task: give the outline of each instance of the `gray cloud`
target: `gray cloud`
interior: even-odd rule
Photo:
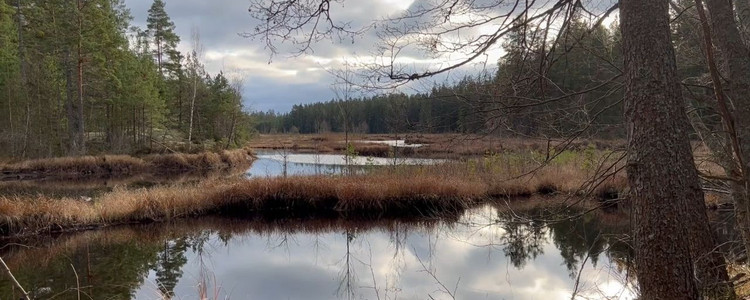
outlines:
[[[179,50],[186,54],[191,48],[191,30],[196,27],[200,32],[205,51],[204,62],[208,71],[213,74],[223,70],[230,73],[240,73],[245,79],[244,102],[250,109],[259,110],[289,111],[293,104],[313,102],[332,99],[334,95],[329,88],[334,80],[326,70],[340,65],[343,58],[365,54],[375,45],[377,38],[373,32],[369,32],[352,40],[338,40],[324,41],[316,44],[313,52],[297,57],[287,55],[295,49],[295,45],[283,44],[279,47],[279,55],[272,57],[261,41],[241,37],[239,33],[252,31],[256,24],[247,11],[250,2],[243,0],[217,0],[211,1],[189,0],[179,1],[166,1],[166,9],[176,27],[176,32],[181,38]],[[340,20],[354,20],[352,27],[363,26],[372,20],[393,13],[395,4],[402,3],[395,0],[346,2],[332,8]],[[145,29],[148,12],[152,0],[125,0],[126,4],[134,18],[132,24]]]
[[[278,44],[278,55],[271,57],[269,50],[264,48],[264,41],[243,38],[238,33],[251,32],[257,25],[248,12],[250,2],[246,0],[217,0],[211,1],[191,0],[166,1],[166,9],[176,26],[176,30],[182,39],[179,50],[185,53],[191,51],[191,28],[198,28],[205,51],[204,62],[208,71],[213,74],[223,70],[227,73],[240,74],[245,79],[244,102],[250,109],[265,110],[271,109],[282,112],[288,111],[295,104],[329,100],[335,96],[330,87],[335,80],[328,71],[338,69],[348,62],[355,62],[354,69],[362,66],[355,63],[373,63],[378,55],[387,55],[378,51],[379,37],[374,29],[352,39],[340,39],[325,40],[315,44],[313,50],[301,56],[292,57],[288,54],[295,51],[296,46],[289,43]],[[370,1],[345,1],[332,3],[331,12],[336,22],[351,22],[352,28],[358,28],[390,16],[397,16],[407,9],[415,9],[426,0],[407,1],[397,0],[374,0]],[[400,52],[400,59],[395,65],[408,74],[437,69],[459,61],[464,57],[465,53],[445,53],[435,56],[415,47],[407,47]],[[502,52],[498,44],[486,55],[481,57],[474,63],[442,76],[410,85],[401,91],[409,93],[419,89],[423,91],[430,88],[426,82],[441,82],[452,81],[486,68],[493,69]],[[124,0],[134,17],[133,25],[145,28],[147,12],[153,0]],[[612,0],[591,0],[585,2],[588,9],[599,11],[611,4]],[[479,28],[471,32],[461,31],[462,38],[466,38],[488,29]]]

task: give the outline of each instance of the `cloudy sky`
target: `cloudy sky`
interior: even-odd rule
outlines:
[[[175,24],[177,33],[182,39],[178,50],[189,54],[191,47],[191,31],[196,28],[200,33],[205,55],[203,62],[210,73],[215,74],[222,70],[228,74],[239,74],[244,80],[243,94],[246,107],[253,110],[287,112],[294,104],[326,101],[337,97],[332,88],[335,79],[330,71],[341,70],[344,64],[371,63],[383,58],[383,52],[377,49],[379,42],[377,31],[370,30],[354,39],[326,40],[313,45],[313,51],[300,56],[291,55],[295,48],[291,45],[280,45],[277,55],[271,56],[270,50],[264,48],[264,41],[240,37],[241,33],[252,32],[257,24],[248,12],[250,0],[215,0],[211,1],[191,0],[166,0],[166,10]],[[385,18],[401,15],[408,9],[412,11],[421,7],[426,0],[353,0],[331,4],[330,10],[336,22],[350,21],[355,29]],[[429,90],[434,84],[454,81],[467,75],[494,68],[495,64],[502,54],[500,47],[496,46],[471,64],[449,73],[412,83],[400,90],[407,93]],[[458,51],[446,51],[438,56],[427,56],[413,48],[407,48],[399,53],[396,63],[408,69],[422,71],[438,68],[459,61],[468,56]],[[133,25],[146,29],[147,12],[153,0],[124,0],[134,18]],[[459,32],[459,36],[447,36],[447,43],[470,39],[476,35],[492,33],[497,29],[497,24],[487,24]],[[612,4],[612,0],[586,0],[588,11],[603,11]],[[453,17],[445,23],[447,27],[477,19],[482,16],[465,14]],[[553,1],[543,1],[539,9],[548,7]],[[438,24],[431,30],[439,30],[442,25]],[[497,9],[508,9],[513,6],[501,6]]]
[[[199,29],[205,50],[204,62],[208,71],[213,74],[221,70],[231,73],[241,73],[245,78],[244,94],[245,104],[254,110],[264,110],[288,111],[293,104],[314,102],[332,99],[334,95],[331,89],[333,78],[326,70],[334,67],[339,62],[359,53],[365,53],[374,44],[366,35],[355,42],[326,42],[316,45],[314,53],[298,57],[293,57],[287,53],[281,53],[271,59],[270,52],[263,48],[262,41],[243,38],[239,33],[252,31],[254,24],[247,11],[250,3],[246,0],[215,0],[211,1],[189,0],[170,1],[166,0],[166,9],[175,24],[178,35],[182,38],[180,49],[183,53],[188,53],[191,48],[191,28]],[[341,17],[357,20],[372,20],[378,16],[384,16],[395,13],[407,7],[411,1],[389,0],[362,1],[342,11]],[[146,19],[152,0],[125,0],[126,4],[134,18],[133,25],[145,28]]]
[[[282,112],[290,110],[293,104],[326,101],[335,97],[332,87],[334,79],[329,70],[338,69],[345,63],[364,58],[370,60],[378,38],[374,32],[369,32],[353,40],[320,42],[314,46],[314,52],[295,57],[290,54],[292,47],[280,47],[279,54],[272,57],[261,41],[240,37],[240,33],[253,31],[255,24],[247,11],[250,3],[246,0],[218,0],[210,1],[188,0],[170,1],[166,0],[166,9],[176,26],[176,31],[182,39],[179,50],[187,54],[191,48],[191,29],[198,28],[205,51],[204,62],[208,71],[213,74],[221,70],[227,73],[241,74],[245,79],[243,95],[246,106],[253,110],[265,111],[271,109]],[[353,20],[355,26],[401,13],[413,4],[415,0],[375,0],[369,1],[350,1],[336,8],[336,16],[342,20]],[[152,0],[124,0],[134,18],[133,25],[145,28],[146,19]],[[436,81],[443,81],[461,77],[466,73],[454,74],[427,81],[423,80],[408,87],[407,93],[428,88]],[[437,59],[414,56],[404,56],[404,61],[412,66],[431,64]],[[497,57],[486,57],[486,61],[496,61]]]

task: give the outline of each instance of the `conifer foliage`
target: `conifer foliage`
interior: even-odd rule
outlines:
[[[132,17],[123,0],[4,0],[0,2],[0,113],[0,157],[23,158],[100,153],[144,153],[171,150],[194,150],[235,147],[244,143],[251,132],[250,117],[243,111],[240,84],[233,84],[232,77],[224,74],[209,75],[200,63],[190,63],[177,49],[180,39],[167,12],[168,4],[163,0],[155,0],[148,13],[147,28],[142,29],[131,26]],[[193,107],[192,145],[188,145],[189,116]]]

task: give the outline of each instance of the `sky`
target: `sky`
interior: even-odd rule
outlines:
[[[376,61],[383,52],[378,52],[379,39],[376,30],[370,30],[352,40],[324,40],[313,45],[313,51],[300,55],[292,55],[295,49],[293,45],[280,45],[276,55],[272,56],[263,41],[241,37],[241,33],[252,32],[257,23],[248,12],[249,0],[166,0],[166,10],[176,27],[176,33],[182,38],[178,49],[184,54],[192,50],[191,32],[195,29],[199,32],[204,51],[203,63],[209,73],[215,74],[222,71],[229,76],[243,78],[243,101],[247,110],[287,112],[296,104],[327,101],[338,97],[334,91],[336,79],[331,73],[353,63]],[[351,21],[354,29],[387,17],[399,16],[406,10],[418,7],[427,0],[350,0],[339,3],[332,1],[331,12],[338,21]],[[412,83],[400,88],[400,92],[410,93],[427,91],[436,84],[455,82],[465,76],[492,69],[503,53],[500,44],[496,46],[471,64],[449,73]],[[428,57],[412,48],[400,52],[398,62],[407,68],[421,71],[438,68],[467,57],[461,53],[449,53],[434,57]],[[133,17],[132,25],[145,29],[147,14],[153,0],[124,0]],[[471,32],[463,31],[458,39],[465,39],[473,34],[484,34],[493,32],[496,28],[492,23]],[[611,4],[612,0],[590,0],[588,10],[600,11]],[[471,15],[462,15],[449,22],[460,22],[476,17]],[[547,0],[545,6],[553,2]],[[356,97],[362,94],[350,95]]]
[[[205,55],[203,61],[209,73],[214,74],[222,70],[230,74],[240,74],[244,79],[243,97],[245,106],[253,110],[267,111],[271,109],[282,112],[289,111],[293,104],[326,101],[334,98],[335,94],[332,90],[333,77],[327,70],[334,68],[342,61],[359,53],[365,53],[373,46],[374,35],[362,36],[356,41],[336,42],[326,41],[316,45],[314,53],[295,57],[289,54],[291,49],[281,48],[278,55],[272,56],[261,41],[240,37],[240,33],[252,31],[255,24],[247,11],[250,3],[246,0],[214,0],[210,1],[196,0],[166,0],[166,11],[176,26],[176,32],[182,38],[178,50],[187,54],[192,49],[191,34],[192,28],[197,28],[200,33]],[[410,1],[390,0],[360,1],[339,11],[340,17],[355,20],[372,20],[377,16],[384,16],[396,13],[409,6]],[[146,19],[152,0],[125,0],[125,4],[130,10],[133,17],[132,25],[145,29]]]

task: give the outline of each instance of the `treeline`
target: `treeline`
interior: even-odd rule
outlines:
[[[624,137],[621,83],[620,79],[622,60],[618,27],[597,26],[592,30],[584,20],[576,20],[570,25],[557,41],[543,44],[541,32],[538,28],[521,27],[508,35],[503,45],[505,54],[498,63],[497,73],[464,78],[451,86],[443,85],[434,87],[429,92],[409,95],[395,94],[355,99],[345,101],[339,100],[294,106],[289,113],[255,112],[256,128],[260,133],[293,132],[305,133],[336,132],[383,133],[406,132],[443,133],[447,132],[468,133],[494,133],[523,136],[565,136],[578,135],[607,138]]]
[[[161,151],[165,149],[186,151],[199,149],[226,148],[242,145],[252,131],[249,115],[243,112],[240,80],[234,80],[223,74],[209,75],[201,64],[199,39],[194,38],[195,50],[186,55],[175,50],[181,38],[174,33],[175,26],[167,14],[163,0],[155,0],[149,11],[146,29],[131,27],[131,15],[122,0],[2,0],[0,8],[0,157],[44,157],[93,153],[132,153]]]

